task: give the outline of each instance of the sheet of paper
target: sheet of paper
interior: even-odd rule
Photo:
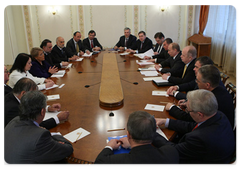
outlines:
[[[58,94],[56,95],[48,95],[47,98],[48,102],[50,100],[53,100],[60,99],[60,95]]]
[[[85,58],[79,58],[75,61],[81,61]]]
[[[85,54],[81,56],[85,57],[89,57],[93,55],[92,54],[94,52],[89,53],[91,54],[84,53]]]
[[[86,136],[90,134],[91,133],[86,130],[82,128],[79,128],[63,136],[65,138],[71,142],[73,143],[76,142],[76,141],[81,139]]]
[[[168,96],[166,91],[162,91],[154,90],[153,92],[152,90],[152,95],[157,96],[164,96],[169,97],[169,94]]]
[[[51,77],[63,77],[66,72],[65,70],[59,70],[58,72],[53,74]]]
[[[160,77],[147,77],[149,78],[144,78],[143,77],[144,81],[148,81],[157,80],[160,78],[163,79]]]
[[[154,51],[151,49],[149,50],[144,53],[134,54],[134,56],[136,56],[140,58],[141,59],[142,59],[146,56],[151,57],[154,55]]]
[[[58,87],[59,85],[54,84],[52,87],[46,88],[46,90],[52,89]]]
[[[164,82],[168,82],[168,80],[163,80],[162,77],[158,77],[160,78],[152,79],[156,82],[159,83]]]
[[[151,62],[148,62],[148,60],[136,60],[136,63],[139,65],[153,65],[155,63]]]
[[[147,76],[158,76],[158,72],[156,70],[154,71],[140,71],[141,74]]]
[[[129,53],[127,52],[123,53],[119,54],[121,55],[129,55]]]
[[[45,115],[44,119],[43,120],[43,121],[58,115],[60,112],[46,112]]]
[[[165,107],[166,106],[161,105],[149,104],[148,103],[144,109],[147,110],[159,111],[163,111]]]
[[[146,68],[138,68],[138,70],[145,71],[155,71],[156,70],[155,67],[148,67]]]
[[[61,88],[66,84],[63,84],[58,87]]]
[[[167,140],[168,140],[168,139],[162,130],[157,126],[156,132],[160,134],[162,136]]]
[[[71,67],[72,65],[72,63],[68,64],[67,66],[63,66],[60,68],[64,68],[67,69]]]

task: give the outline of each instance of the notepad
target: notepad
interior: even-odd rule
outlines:
[[[147,110],[157,111],[161,111],[162,112],[164,110],[165,106],[161,105],[147,104],[144,109]]]
[[[60,95],[58,94],[56,95],[48,95],[47,98],[48,102],[50,100],[53,100],[60,99]]]
[[[59,70],[58,72],[53,74],[51,77],[63,77],[66,72],[65,70]]]
[[[148,60],[136,60],[136,63],[139,65],[153,65],[155,63],[151,62],[148,62]]]
[[[72,65],[72,63],[68,64],[67,66],[63,66],[60,68],[64,68],[67,69],[71,67]]]
[[[156,70],[154,71],[140,71],[141,74],[145,76],[158,76],[158,72]]]
[[[153,92],[152,90],[152,95],[157,96],[164,96],[169,97],[169,94],[168,96],[166,91],[162,91],[154,90]]]
[[[44,119],[43,120],[43,121],[51,118],[58,115],[60,112],[46,112],[45,115]]]
[[[148,67],[146,68],[138,68],[138,70],[145,71],[155,71],[156,70],[155,67]]]
[[[63,136],[65,138],[71,142],[73,143],[77,141],[90,134],[91,133],[86,130],[82,128],[79,128]]]
[[[84,53],[82,56],[84,57],[88,57],[92,56],[93,52],[89,53],[91,54]]]
[[[147,78],[143,78],[144,81],[150,81],[159,79],[163,79],[160,77],[149,77]]]
[[[129,149],[122,148],[124,147],[119,146],[119,148],[115,150],[113,150],[114,155],[115,154],[128,153],[129,153],[131,149],[127,148]],[[127,137],[127,135],[122,135],[122,136],[108,137],[107,143],[112,139],[120,139],[124,137]]]
[[[48,88],[45,89],[47,90],[52,89],[58,87],[59,85],[54,84],[54,85]]]

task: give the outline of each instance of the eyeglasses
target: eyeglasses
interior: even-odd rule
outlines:
[[[6,70],[3,72],[8,74],[9,72],[10,71]]]

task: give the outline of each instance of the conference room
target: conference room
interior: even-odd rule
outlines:
[[[58,116],[54,127],[46,128],[48,135],[61,136],[52,139],[59,144],[67,145],[73,150],[61,162],[73,164],[116,163],[139,163],[161,163],[165,164],[182,163],[214,164],[227,163],[235,164],[236,154],[236,122],[235,118],[236,96],[236,10],[233,6],[193,5],[65,5],[18,5],[6,7],[4,13],[4,57],[5,75],[10,78],[4,83],[5,90],[9,85],[13,90],[12,95],[19,99],[18,104],[23,109],[28,96],[34,101],[31,92],[36,91],[33,95],[38,96],[49,105],[41,108],[42,122]],[[189,115],[195,113],[207,118],[198,110],[194,110],[192,103],[197,101],[199,97],[191,98],[191,94],[204,94],[210,98],[213,103],[219,102],[218,97],[208,86],[212,87],[212,81],[206,82],[204,71],[214,68],[219,78],[217,86],[221,86],[230,98],[230,104],[233,111],[233,124],[218,106],[212,117],[221,116],[227,121],[222,126],[227,126],[226,134],[231,134],[228,141],[219,142],[219,148],[225,148],[226,144],[232,145],[224,153],[226,157],[220,157],[222,152],[217,149],[219,153],[197,161],[183,156],[185,152],[179,148],[183,135],[171,124],[182,121],[171,114],[172,109],[183,104],[176,96],[181,92],[185,94],[183,111]],[[41,79],[40,85],[32,78],[35,83],[34,89],[25,90],[20,99],[14,93],[18,87],[14,87],[23,76],[29,78],[28,74],[34,77],[39,77],[36,67],[42,68],[46,66],[45,62],[49,63],[48,69],[49,75]],[[134,132],[148,129],[140,127],[142,123],[130,130],[132,119],[141,115],[154,122],[154,135],[143,144],[134,138]],[[8,137],[14,122],[21,121],[22,109],[19,120],[15,117],[5,124],[5,163],[49,163],[44,158],[23,162],[10,156],[16,151],[8,152],[8,142],[13,140],[14,136]],[[146,155],[132,162],[127,160],[129,153],[137,151],[135,145],[147,145],[164,154],[159,156],[158,160],[147,161]],[[20,55],[26,56],[31,65],[25,72],[21,78],[14,79],[15,73],[14,67]],[[163,68],[159,70],[164,61],[178,56],[180,64],[176,76],[171,71],[163,72]],[[193,128],[188,133],[195,133],[195,124],[199,128],[210,121],[199,121],[193,117],[192,121],[185,121]],[[190,90],[180,90],[184,84],[191,82],[197,87]],[[179,83],[171,80],[177,78],[182,80],[191,73],[191,78]],[[203,64],[203,55],[213,62]],[[105,150],[110,151],[106,159],[102,155]],[[154,59],[163,56],[167,57],[158,62]],[[39,56],[34,57],[34,50],[39,51]],[[201,88],[200,83],[205,83],[207,88]],[[199,73],[195,70],[200,62]],[[40,60],[40,52],[45,57]],[[38,126],[38,119],[33,119]],[[131,39],[133,44],[127,46]],[[64,54],[66,58],[57,57]],[[185,61],[184,56],[191,59]],[[48,44],[51,50],[47,52]],[[176,54],[169,53],[176,50]],[[199,75],[205,78],[200,80]],[[208,102],[210,108],[214,107]],[[127,158],[121,158],[118,154]],[[165,118],[168,122],[166,125]],[[44,94],[45,98],[40,94]]]

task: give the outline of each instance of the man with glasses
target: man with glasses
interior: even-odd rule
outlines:
[[[156,118],[156,122],[159,126],[163,125],[169,129],[173,130],[183,135],[177,144],[166,140],[165,138],[160,135],[156,133],[154,139],[152,143],[155,147],[159,147],[167,145],[173,146],[178,150],[180,159],[180,163],[229,163],[231,160],[236,149],[235,145],[236,145],[233,132],[230,124],[226,116],[220,111],[218,111],[218,103],[216,98],[212,92],[202,89],[192,91],[187,94],[188,101],[186,102],[186,106],[189,113],[194,122],[188,122],[179,120]]]
[[[234,110],[233,99],[224,86],[219,85],[220,79],[220,73],[218,69],[215,66],[211,65],[206,65],[201,67],[198,71],[196,79],[196,83],[197,83],[199,89],[204,89],[212,92],[215,96],[217,100],[218,104],[218,110],[222,112],[226,115],[229,120],[233,128],[234,124]],[[183,110],[176,106],[172,103],[168,103],[166,106],[166,110],[169,110],[169,114],[177,119],[188,121],[193,121],[193,120],[190,115],[183,111]],[[178,104],[182,107],[186,107],[186,100],[180,100]]]
[[[9,80],[9,72],[6,67],[5,65],[4,68],[4,95],[8,94],[8,93],[12,92],[12,88],[11,87],[7,85],[7,83]]]

